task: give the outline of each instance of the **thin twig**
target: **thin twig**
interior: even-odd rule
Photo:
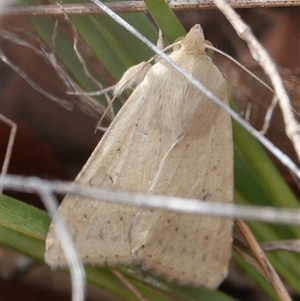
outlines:
[[[292,209],[279,209],[271,207],[257,206],[246,206],[230,204],[208,202],[200,200],[166,196],[151,195],[146,193],[138,193],[123,191],[118,191],[106,189],[70,182],[52,181],[45,180],[34,177],[26,177],[7,175],[4,177],[0,176],[0,182],[4,188],[32,193],[45,189],[53,193],[66,194],[68,193],[97,200],[140,206],[146,206],[150,208],[159,208],[184,213],[199,214],[232,218],[237,217],[245,219],[261,221],[280,224],[292,224],[299,225],[299,217],[300,211],[298,208]]]
[[[139,301],[147,301],[147,300],[132,284],[124,275],[119,272],[115,270],[112,270],[112,271],[119,280],[128,288]]]
[[[78,49],[78,46],[79,38],[77,30],[75,26],[71,21],[66,13],[64,12],[62,4],[58,3],[57,2],[57,6],[63,11],[64,15],[65,18],[70,25],[71,28],[73,33],[73,48],[76,55],[80,63],[85,74],[94,84],[98,89],[103,91],[103,85],[97,80],[92,76],[88,69],[84,59]],[[110,118],[108,119],[113,119],[115,115],[115,113],[112,106],[110,108]],[[108,108],[111,101],[111,100],[107,93],[104,94],[104,95],[108,105]],[[105,111],[107,114],[106,110]]]
[[[300,253],[300,239],[291,239],[287,240],[283,240],[260,243],[260,245],[264,251],[284,251]],[[248,249],[249,249],[249,247],[244,240],[241,240],[241,239],[234,236],[234,245]],[[300,223],[300,219],[299,217],[299,221]]]
[[[3,163],[1,173],[2,176],[5,176],[7,174],[8,168],[10,161],[12,153],[14,143],[17,129],[17,124],[15,123],[10,119],[6,117],[2,114],[0,114],[0,120],[5,123],[11,127],[11,129],[9,137]],[[0,197],[2,194],[2,187],[0,184]],[[4,141],[1,142],[4,143]]]
[[[43,95],[59,104],[70,111],[73,107],[70,102],[63,99],[58,98],[50,94],[43,89],[30,78],[29,78],[27,74],[18,67],[6,57],[2,51],[0,51],[0,59],[5,63],[17,73],[32,87],[37,91]]]
[[[254,268],[263,276],[264,276],[264,273],[256,259],[252,256],[245,252],[241,249],[235,245],[233,245],[233,249],[239,256],[240,257]],[[248,245],[247,247],[249,248]]]
[[[5,7],[2,11],[2,15],[16,15],[20,16],[25,15],[36,16],[59,15],[63,15],[63,11],[54,4],[51,5],[40,5],[24,7],[25,6],[13,7]],[[298,0],[293,1],[283,0],[274,0],[270,1],[266,0],[227,0],[231,7],[238,8],[285,7],[300,6],[300,1]],[[171,9],[175,11],[212,9],[216,9],[216,7],[212,0],[176,0],[172,1],[167,1]],[[117,13],[126,13],[147,11],[147,7],[144,1],[124,1],[122,2],[107,2],[106,5],[112,10]],[[93,4],[89,3],[76,3],[72,4],[66,4],[62,5],[64,11],[69,15],[90,15],[103,13],[103,11]]]
[[[89,96],[100,96],[102,95],[113,91],[115,87],[115,85],[112,86],[108,87],[107,87],[98,91],[90,92],[67,92],[68,95],[72,95]]]
[[[268,108],[264,118],[264,123],[260,132],[264,135],[266,134],[270,126],[271,121],[272,117],[273,114],[277,104],[278,104],[278,98],[274,95],[271,103]]]
[[[84,301],[86,293],[86,281],[84,268],[81,260],[79,257],[72,239],[70,234],[67,228],[64,220],[57,209],[58,209],[58,203],[55,197],[51,191],[44,186],[43,188],[39,189],[38,193],[46,208],[47,212],[51,214],[57,236],[61,244],[63,251],[68,263],[70,269],[72,288],[72,301]],[[52,243],[49,240],[48,243]]]
[[[287,291],[277,273],[257,241],[255,237],[244,221],[237,219],[235,223],[248,244],[265,275],[273,287],[281,301],[292,301]]]
[[[265,251],[280,251],[278,250],[284,251],[282,250],[287,251],[300,253],[300,239],[295,239],[291,240],[287,240],[268,242],[262,243],[261,246]]]
[[[52,36],[52,51],[47,49],[40,40],[37,40],[40,46],[40,48],[35,47],[26,41],[20,38],[15,34],[9,31],[2,29],[0,32],[1,37],[5,38],[5,39],[22,46],[27,47],[31,49],[44,60],[48,63],[56,70],[57,74],[61,79],[69,92],[73,92],[77,96],[76,101],[77,106],[84,112],[89,115],[97,119],[102,116],[105,109],[102,105],[93,98],[88,96],[89,95],[85,96],[83,91],[65,70],[64,68],[57,60],[54,49],[55,47],[55,40],[57,28],[57,25],[55,25]],[[17,72],[23,72],[23,73],[19,75],[25,75],[26,79],[28,79],[29,84],[33,83],[33,88],[37,88],[38,92],[44,91],[39,86],[22,71],[5,57],[8,62],[14,65],[10,65]],[[63,99],[64,103],[60,103],[58,99],[54,96],[48,98],[56,101],[63,106],[68,105],[67,109],[73,109],[73,103],[69,101],[64,100]],[[111,114],[107,114],[108,121],[112,119]],[[48,97],[49,93],[45,92],[45,96]],[[0,59],[5,58],[2,56],[1,58],[1,50],[0,52]]]

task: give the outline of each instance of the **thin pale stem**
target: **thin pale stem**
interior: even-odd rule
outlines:
[[[63,10],[55,4],[47,5],[42,5],[23,7],[5,7],[2,12],[3,15],[20,15],[18,16],[27,15],[35,16],[58,15],[63,15],[64,12],[69,15],[83,15],[102,14],[103,12],[98,7],[91,3],[76,3],[72,4],[62,4]],[[297,0],[293,1],[271,0],[273,1],[261,0],[227,0],[231,7],[236,8],[252,8],[283,7],[300,6],[300,1]],[[175,11],[193,10],[216,9],[216,7],[212,0],[178,0],[174,1],[168,1],[169,7]],[[123,2],[107,2],[106,5],[116,13],[122,13],[141,12],[147,10],[147,7],[144,1],[125,1]]]
[[[124,191],[116,191],[89,186],[70,182],[50,181],[44,180],[34,177],[26,177],[7,175],[5,177],[1,176],[0,179],[3,188],[34,193],[41,191],[47,190],[53,193],[65,194],[69,193],[102,201],[128,204],[138,206],[145,206],[151,208],[157,208],[169,210],[177,212],[196,214],[201,214],[213,216],[220,216],[230,218],[240,218],[267,222],[279,224],[292,224],[299,225],[299,214],[300,212],[298,208],[292,209],[279,209],[270,207],[256,206],[247,206],[219,203],[212,203],[199,200],[165,196],[151,195],[144,193],[136,193]]]

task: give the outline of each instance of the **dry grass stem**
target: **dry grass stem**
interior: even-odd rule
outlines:
[[[265,276],[273,287],[278,296],[281,301],[292,301],[292,300],[287,291],[280,278],[267,257],[253,234],[249,228],[243,220],[237,219],[235,223],[241,233],[248,244],[260,266],[263,271]]]
[[[62,10],[55,4],[48,5],[42,5],[23,7],[5,7],[2,12],[3,15],[16,15],[20,16],[25,15],[37,16],[56,15],[63,15]],[[274,1],[260,0],[255,1],[253,0],[228,0],[228,3],[234,8],[240,8],[283,7],[300,6],[300,1],[298,0],[293,1],[283,0],[272,0]],[[175,11],[212,9],[216,9],[216,7],[212,0],[176,0],[172,1],[168,1],[168,5]],[[147,7],[144,1],[125,1],[123,2],[107,2],[106,5],[112,10],[117,13],[125,13],[146,11]],[[103,13],[101,9],[100,9],[92,3],[76,3],[72,4],[66,4],[62,5],[64,11],[69,15],[90,15]]]
[[[12,153],[14,143],[16,135],[17,128],[17,124],[15,123],[10,119],[6,117],[2,114],[0,114],[0,120],[5,123],[9,126],[11,127],[11,129],[8,142],[7,145],[4,159],[1,172],[1,175],[4,176],[7,174],[8,169]],[[2,185],[0,185],[0,197],[2,194]]]
[[[132,284],[124,275],[119,272],[115,270],[112,270],[112,271],[119,280],[128,288],[139,301],[147,301],[147,300]]]
[[[296,239],[292,240],[286,240],[270,242],[266,242],[261,244],[262,248],[267,251],[277,251],[282,250],[287,251],[300,253],[300,239]]]

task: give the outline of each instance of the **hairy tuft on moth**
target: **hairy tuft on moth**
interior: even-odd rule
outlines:
[[[233,146],[230,116],[165,62],[161,60],[146,72],[144,79],[138,85],[117,115],[75,181],[79,183],[106,188],[188,198],[201,199],[211,202],[231,203],[233,199]],[[59,209],[66,222],[80,256],[83,262],[103,266],[128,265],[139,264],[144,269],[181,284],[199,286],[211,289],[215,289],[226,276],[231,255],[232,231],[233,220],[206,216],[200,216],[101,202],[68,194]],[[169,55],[179,66],[191,74],[216,96],[228,105],[229,91],[227,82],[205,51],[203,30],[200,25],[195,25],[182,41],[182,48]],[[45,258],[47,263],[53,267],[63,266],[67,263],[53,226],[51,226],[47,237]]]

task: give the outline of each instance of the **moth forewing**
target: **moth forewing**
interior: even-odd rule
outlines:
[[[133,92],[108,129],[75,181],[105,188],[201,199],[216,202],[233,202],[233,149],[230,116],[162,60],[151,68],[144,79]],[[101,202],[67,195],[59,209],[65,218],[83,262],[101,265],[132,264],[139,264],[145,269],[180,283],[212,288],[216,288],[226,275],[231,252],[231,241],[232,221],[228,219],[191,215]],[[200,25],[195,25],[183,40],[182,47],[170,56],[177,64],[190,73],[215,95],[228,104],[229,95],[227,82],[204,51],[204,37]],[[52,226],[47,236],[46,261],[53,266],[65,265],[66,261]]]
[[[165,107],[166,111],[156,111],[154,117],[166,121],[168,130],[172,131],[173,144],[169,144],[170,149],[167,157],[161,161],[151,193],[202,199],[209,201],[232,202],[233,196],[233,171],[231,119],[226,113],[190,84],[183,83],[182,76],[166,67],[167,72],[162,72],[163,78],[171,78],[172,84],[166,85],[166,89],[176,85],[176,95],[164,95],[158,88],[153,101],[157,101],[154,107],[159,108]],[[138,217],[134,220],[131,235],[132,245],[136,259],[146,269],[150,269],[159,274],[182,283],[200,285],[210,288],[216,287],[226,277],[231,250],[231,235],[232,221],[228,220],[209,217],[172,213],[160,210],[153,211],[144,209],[140,211]],[[179,52],[169,56],[184,69],[188,71],[218,97],[228,104],[229,96],[227,83],[219,71],[207,57],[203,58],[201,53],[194,52],[188,55],[184,52]],[[149,74],[157,77],[148,79],[155,85],[161,67],[159,63],[150,70]]]

